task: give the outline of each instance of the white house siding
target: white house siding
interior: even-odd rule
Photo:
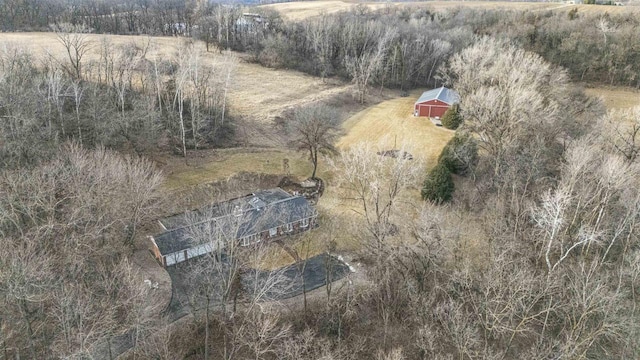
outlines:
[[[282,225],[277,228],[273,228],[261,233],[255,234],[239,239],[238,240],[241,246],[248,246],[254,243],[260,242],[264,238],[270,238],[297,233],[313,228],[316,217],[312,216],[292,223]],[[213,252],[212,243],[206,243],[195,247],[183,250],[163,256],[165,266],[171,266],[187,260],[196,257]],[[306,225],[302,224],[306,221]],[[249,241],[244,242],[245,239]],[[158,254],[160,253],[158,249]]]
[[[164,256],[165,260],[165,266],[169,266],[185,261],[184,251],[181,251],[167,255]]]

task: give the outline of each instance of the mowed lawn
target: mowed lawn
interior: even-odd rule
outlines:
[[[434,125],[428,118],[413,116],[414,103],[422,92],[417,91],[406,97],[389,100],[362,111],[347,120],[343,125],[346,133],[338,142],[337,146],[341,149],[346,149],[362,142],[368,142],[384,150],[398,149],[404,144],[405,148],[409,149],[413,156],[425,162],[428,167],[434,166],[440,153],[445,145],[453,136],[455,132]]]
[[[165,189],[170,190],[182,189],[227,178],[239,172],[247,172],[267,174],[284,174],[284,168],[283,163],[286,158],[289,162],[289,170],[292,176],[302,179],[309,177],[312,172],[312,166],[303,153],[285,150],[273,149],[258,150],[254,149],[231,149],[227,150],[218,150],[215,155],[211,156],[195,165],[191,165],[175,161],[169,166],[165,166]]]

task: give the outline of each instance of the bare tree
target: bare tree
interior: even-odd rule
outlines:
[[[21,340],[9,339],[14,346],[28,348],[36,359],[46,348],[59,357],[90,357],[110,336],[120,334],[132,327],[142,326],[150,312],[145,310],[146,299],[140,291],[144,285],[127,260],[130,249],[124,242],[130,221],[139,222],[146,218],[145,209],[151,209],[153,187],[159,183],[151,166],[143,166],[140,172],[131,171],[147,163],[141,160],[131,160],[102,149],[87,152],[74,144],[63,149],[52,161],[32,169],[22,169],[18,172],[3,172],[0,178],[0,232],[7,243],[14,244],[8,252],[0,252],[0,262],[8,271],[2,273],[0,281],[3,295],[10,295],[9,308],[17,314],[22,310],[24,325],[13,326]],[[144,213],[131,219],[128,207],[128,198]],[[19,279],[26,280],[21,291]]]
[[[636,107],[631,109],[610,111],[606,116],[602,118],[601,125],[603,130],[602,134],[607,142],[618,152],[622,154],[629,162],[634,162],[640,151],[640,107]]]
[[[228,313],[228,304],[234,293],[243,263],[240,244],[237,239],[237,233],[242,224],[243,218],[235,215],[233,205],[225,206],[211,207],[201,212],[189,214],[189,235],[194,244],[202,244],[205,253],[202,257],[191,260],[187,265],[190,272],[189,287],[194,291],[189,295],[193,298],[192,302],[194,310],[204,307],[205,313],[205,337],[204,341],[205,351],[205,359],[209,359],[209,331],[212,312],[214,305],[219,304],[221,311],[221,319],[225,322],[234,315]],[[228,335],[224,334],[224,359],[229,358],[229,342]]]
[[[237,66],[238,60],[231,52],[225,52],[225,56],[220,72],[222,79],[219,85],[223,87],[222,102],[221,117],[219,127],[221,128],[225,126],[225,122],[227,110],[227,100],[228,92],[232,84],[232,78],[234,73]]]
[[[114,50],[115,58],[111,66],[113,72],[110,77],[112,86],[117,94],[119,106],[121,112],[121,116],[124,120],[125,114],[126,100],[128,93],[132,91],[132,84],[133,76],[143,58],[143,51],[134,44],[131,43]]]
[[[256,360],[263,359],[268,354],[275,354],[277,349],[276,344],[284,340],[290,336],[290,326],[280,324],[277,310],[271,309],[265,305],[260,305],[253,310],[247,313],[248,321],[251,325],[246,327],[242,337],[243,341],[246,345],[253,353]]]
[[[305,24],[308,28],[307,32],[314,50],[315,54],[317,54],[318,62],[320,67],[319,72],[320,76],[324,81],[330,74],[332,70],[331,61],[334,55],[334,49],[332,41],[331,30],[334,27],[332,17],[325,14],[318,19],[318,22],[306,22]]]
[[[474,45],[453,56],[448,67],[444,71],[445,81],[449,83],[460,93],[462,114],[465,119],[463,127],[475,133],[479,147],[489,155],[483,159],[488,162],[493,174],[492,182],[530,182],[529,177],[534,179],[544,176],[538,171],[548,165],[542,162],[551,162],[559,155],[552,152],[558,135],[565,130],[559,126],[564,115],[562,109],[567,106],[568,78],[566,72],[551,65],[537,55],[525,51],[505,42],[484,37]],[[533,170],[519,170],[523,155],[518,158],[518,153],[527,153],[528,168]],[[505,180],[505,174],[509,174],[510,169],[518,169],[509,180]],[[547,148],[547,151],[539,151],[541,147]]]
[[[184,105],[187,97],[186,92],[187,81],[189,74],[189,69],[188,64],[191,51],[187,50],[188,51],[182,52],[178,55],[178,69],[174,81],[174,91],[172,103],[172,108],[177,112],[180,130],[181,150],[183,156],[186,160],[187,155],[185,117],[185,110]]]
[[[155,324],[155,326],[147,332],[143,338],[141,338],[134,350],[139,357],[145,359],[170,360],[185,356],[184,351],[176,344],[177,332],[174,325],[163,319]]]
[[[59,42],[64,46],[69,64],[68,66],[64,65],[63,66],[69,75],[76,79],[81,80],[83,77],[83,59],[90,48],[91,45],[87,38],[86,33],[88,33],[89,29],[82,25],[73,25],[66,23],[53,26],[53,29],[56,33]]]
[[[358,92],[358,101],[363,105],[366,99],[367,88],[372,77],[376,76],[382,68],[387,50],[388,46],[396,35],[394,31],[390,28],[384,29],[372,28],[368,29],[371,33],[360,52],[354,55],[345,57],[344,62],[345,68],[351,77],[357,88]]]
[[[49,61],[45,80],[47,95],[46,93],[47,105],[52,104],[55,111],[55,115],[57,116],[63,136],[66,135],[65,132],[63,110],[63,102],[64,94],[66,91],[66,79],[63,79],[62,72],[55,63],[54,61]],[[49,110],[49,118],[48,127],[51,135],[54,130],[53,124],[51,120],[54,116],[52,110]]]
[[[46,302],[50,296],[50,289],[53,282],[51,264],[46,254],[37,251],[37,244],[24,238],[14,241],[10,238],[6,238],[6,246],[0,256],[0,260],[4,269],[0,276],[0,293],[3,294],[2,301],[6,306],[0,314],[5,319],[16,318],[21,324],[9,324],[10,328],[26,330],[23,339],[4,339],[6,345],[7,341],[15,341],[19,350],[21,341],[26,342],[30,359],[37,359],[38,349],[37,343],[41,336],[38,330],[37,308]],[[20,356],[18,352],[15,356]]]
[[[79,80],[72,82],[71,88],[74,101],[74,105],[76,118],[76,125],[78,133],[78,142],[82,147],[82,127],[80,115],[81,102],[83,101],[84,88]]]
[[[416,185],[423,168],[419,160],[409,160],[404,155],[409,148],[401,145],[398,152],[399,156],[392,158],[380,154],[385,151],[366,143],[360,143],[341,153],[338,159],[333,165],[340,175],[338,179],[338,185],[345,191],[344,198],[357,202],[358,206],[354,211],[363,218],[368,234],[373,237],[375,249],[381,250],[387,237],[394,233],[393,216],[399,205],[399,197],[401,193]]]
[[[289,131],[293,134],[292,144],[299,150],[307,151],[313,166],[312,179],[316,179],[319,155],[329,153],[338,153],[333,144],[340,131],[339,121],[340,115],[336,110],[328,106],[319,104],[297,109],[294,114],[293,120],[287,124]]]

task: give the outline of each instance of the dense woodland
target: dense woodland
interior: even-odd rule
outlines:
[[[232,129],[225,110],[226,94],[236,60],[232,55],[226,56],[217,67],[205,66],[193,44],[186,42],[178,53],[149,56],[149,51],[157,51],[153,43],[114,45],[107,40],[97,44],[99,56],[88,61],[89,41],[83,33],[71,33],[84,29],[67,25],[58,29],[58,39],[64,46],[66,54],[59,57],[51,55],[35,56],[18,47],[6,47],[0,56],[1,82],[2,86],[0,111],[3,130],[0,167],[13,167],[36,162],[56,151],[59,144],[71,140],[90,148],[100,145],[120,149],[131,149],[138,153],[149,152],[163,147],[184,154],[187,148],[194,149],[224,143]]]
[[[574,81],[640,86],[639,17],[555,12],[526,13],[461,9],[439,13],[389,9],[374,13],[359,7],[347,13],[290,23],[269,12],[260,26],[236,26],[243,12],[263,10],[222,6],[200,7],[185,1],[129,2],[0,1],[0,5],[5,30],[55,30],[68,51],[66,57],[37,56],[16,48],[3,48],[0,57],[0,331],[0,359],[89,358],[102,350],[112,337],[128,333],[138,345],[126,356],[138,359],[330,359],[632,359],[640,357],[638,300],[640,281],[640,138],[640,109],[606,111],[599,101],[586,97]],[[169,325],[130,258],[141,227],[160,216],[163,177],[145,156],[168,150],[186,157],[187,150],[234,144],[234,121],[226,116],[226,95],[236,58],[229,52],[220,66],[202,68],[190,41],[176,54],[155,55],[154,44],[121,47],[101,42],[98,58],[86,58],[86,32],[172,34],[164,25],[185,22],[188,34],[207,43],[211,51],[238,50],[266,66],[293,68],[321,77],[340,77],[354,82],[357,102],[365,102],[372,86],[406,89],[444,82],[462,95],[459,113],[462,123],[434,169],[428,174],[418,161],[378,156],[377,149],[363,145],[338,153],[330,143],[337,135],[334,109],[321,106],[296,111],[288,132],[295,147],[309,148],[305,124],[325,135],[310,153],[333,170],[330,185],[357,208],[356,216],[345,219],[321,213],[322,227],[314,231],[330,253],[345,235],[358,242],[360,250],[351,254],[364,269],[345,282],[310,296],[296,297],[286,306],[264,301],[265,289],[241,289],[233,274],[262,253],[232,253],[233,272],[215,262],[203,268],[205,281],[190,296],[206,300],[206,311]],[[224,304],[210,304],[210,289],[224,287]]]

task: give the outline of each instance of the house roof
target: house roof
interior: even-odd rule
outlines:
[[[416,104],[434,100],[439,100],[448,104],[452,105],[459,102],[460,98],[459,94],[453,90],[443,87],[434,89],[430,90],[424,92],[416,102]]]
[[[252,202],[259,206],[261,203],[268,204],[292,197],[293,196],[280,188],[273,188],[275,189],[262,190],[236,198],[222,202],[209,205],[199,209],[196,209],[172,215],[159,221],[166,230],[171,230],[180,228],[209,219],[216,218],[228,214],[230,210],[239,209],[246,211],[251,208],[255,207]]]
[[[162,255],[167,255],[211,241],[220,246],[224,246],[224,243],[263,232],[290,223],[296,222],[316,215],[316,211],[303,196],[292,196],[281,189],[277,188],[254,193],[247,196],[208,206],[202,209],[172,216],[160,221],[174,227],[163,233],[153,237]]]

